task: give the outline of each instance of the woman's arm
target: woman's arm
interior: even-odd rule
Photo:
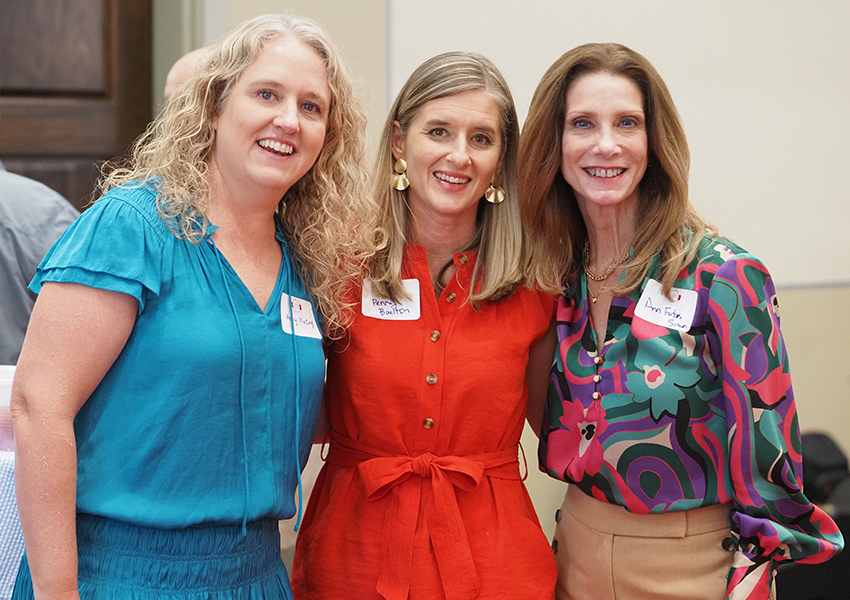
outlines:
[[[740,254],[720,265],[714,276],[708,299],[709,325],[717,334],[718,375],[722,378],[729,443],[727,462],[736,507],[731,516],[735,562],[728,575],[727,599],[767,600],[772,587],[774,569],[782,561],[823,562],[843,548],[843,538],[836,525],[822,510],[807,499],[802,488],[802,461],[798,419],[790,375],[788,357],[780,329],[772,278],[763,264],[751,255]]]
[[[557,338],[554,318],[545,335],[531,351],[527,368],[528,393],[527,412],[527,421],[539,438],[548,388],[550,371],[552,367]]]
[[[13,383],[11,409],[15,424],[16,452],[16,489],[21,521],[36,598],[62,599],[78,598],[76,532],[76,443],[73,425],[75,416],[123,349],[135,323],[138,301],[130,295],[69,283],[45,283],[35,305]]]

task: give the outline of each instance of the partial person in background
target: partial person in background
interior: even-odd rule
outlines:
[[[23,343],[36,295],[26,288],[35,275],[37,266],[50,247],[80,214],[61,194],[34,180],[8,172],[0,161],[0,365],[15,365]]]
[[[357,293],[359,311],[346,335],[329,349],[327,387],[330,444],[327,461],[318,478],[297,541],[293,571],[293,590],[296,598],[417,599],[553,599],[556,573],[555,561],[523,482],[518,456],[527,405],[526,367],[553,316],[554,296],[523,287],[524,240],[515,176],[519,131],[513,99],[504,78],[490,61],[477,54],[453,52],[431,58],[416,69],[399,93],[384,127],[376,168],[374,194],[380,205],[382,231],[389,232],[388,244],[369,262],[369,279]]]
[[[167,102],[181,85],[187,81],[194,72],[201,60],[210,49],[210,45],[190,51],[180,57],[172,66],[167,75],[163,95]]]
[[[80,213],[61,194],[34,180],[8,172],[0,160],[0,365],[13,365],[17,363],[36,295],[26,288],[36,272],[36,268],[50,247]]]
[[[237,26],[210,51],[135,146],[126,165],[111,171],[100,185],[105,195],[83,214],[47,254],[31,287],[39,293],[11,394],[17,445],[17,488],[27,549],[17,581],[14,598],[131,598],[291,599],[288,577],[280,557],[278,521],[296,514],[295,491],[314,436],[324,378],[323,335],[338,337],[349,316],[342,293],[356,284],[371,246],[361,235],[375,211],[363,189],[365,119],[339,54],[324,32],[309,20],[289,15],[263,15]]]
[[[519,163],[520,196],[532,240],[531,282],[561,294],[551,344],[556,346],[547,397],[534,398],[544,411],[539,450],[540,465],[550,476],[570,482],[557,524],[554,544],[559,567],[557,599],[645,599],[766,600],[771,594],[775,567],[783,561],[822,562],[841,550],[844,541],[834,522],[803,495],[799,426],[773,281],[767,269],[755,256],[722,237],[697,214],[688,197],[689,152],[679,115],[662,78],[643,56],[619,44],[585,44],[563,55],[544,75],[534,95],[523,132]]]

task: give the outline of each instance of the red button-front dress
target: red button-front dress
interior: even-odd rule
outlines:
[[[521,478],[527,467],[517,459],[527,400],[526,369],[529,352],[543,336],[552,318],[554,301],[549,295],[521,289],[501,302],[482,304],[477,312],[466,301],[476,256],[475,250],[454,255],[457,272],[438,299],[434,295],[424,248],[411,242],[406,251],[403,278],[419,280],[419,319],[393,320],[407,309],[384,308],[385,318],[357,314],[347,339],[329,351],[327,389],[331,439],[326,462],[317,480],[298,538],[292,577],[295,599],[420,600],[459,599],[552,600],[557,573],[554,557]]]

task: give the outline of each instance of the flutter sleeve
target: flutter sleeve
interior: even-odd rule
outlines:
[[[768,600],[775,569],[781,561],[824,562],[843,548],[843,537],[830,517],[806,498],[803,491],[801,444],[797,412],[791,382],[788,357],[779,325],[778,306],[772,279],[766,267],[749,253],[729,257],[717,270],[709,294],[708,319],[717,332],[720,348],[714,349],[722,359],[722,381],[725,400],[728,440],[728,473],[735,508],[731,516],[732,542],[736,556],[728,575],[727,600]]]
[[[144,188],[112,190],[81,215],[66,231],[51,248],[39,266],[35,277],[29,287],[37,294],[45,282],[77,283],[94,288],[125,293],[139,300],[139,314],[144,310],[145,300],[150,295],[158,296],[163,276],[163,266],[169,246],[166,236],[172,235],[155,210],[155,200],[151,192]]]

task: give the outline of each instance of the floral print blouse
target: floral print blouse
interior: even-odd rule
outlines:
[[[728,576],[727,599],[767,599],[777,561],[823,562],[843,548],[843,537],[830,517],[806,498],[802,490],[801,445],[787,353],[779,327],[779,311],[771,275],[757,258],[724,238],[705,236],[696,259],[678,275],[671,300],[661,295],[657,259],[640,289],[625,297],[615,297],[610,308],[606,340],[598,351],[595,329],[589,316],[586,280],[581,275],[559,300],[556,317],[558,344],[551,375],[539,450],[541,469],[602,501],[620,505],[637,514],[688,510],[720,503],[733,502],[730,524],[736,557]]]

